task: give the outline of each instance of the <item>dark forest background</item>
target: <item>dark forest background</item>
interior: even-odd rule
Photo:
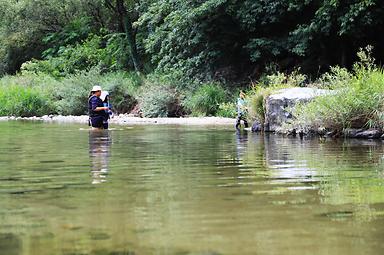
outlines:
[[[336,65],[349,68],[356,59],[356,52],[361,48],[371,44],[374,48],[373,54],[380,63],[384,58],[384,1],[375,0],[198,0],[66,0],[0,0],[0,74],[13,74],[19,71],[23,63],[33,60],[35,65],[27,67],[60,76],[97,66],[106,72],[121,70],[135,70],[145,73],[157,71],[164,72],[181,72],[184,76],[202,79],[222,79],[233,81],[256,79],[268,68],[272,67],[282,71],[289,71],[299,67],[303,73],[315,76],[328,70],[329,66]],[[38,63],[39,59],[50,63]]]

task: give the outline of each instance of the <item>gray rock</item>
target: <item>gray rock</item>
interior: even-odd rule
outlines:
[[[268,123],[269,127],[268,131],[272,131],[273,132],[279,129],[286,122],[293,117],[288,110],[288,108],[292,107],[298,103],[305,103],[310,101],[318,96],[330,94],[334,93],[334,91],[311,88],[304,88],[296,87],[294,88],[282,89],[271,95],[266,99],[266,111],[265,122]]]
[[[357,133],[355,136],[357,138],[372,139],[376,139],[381,137],[383,133],[380,130],[376,129],[369,129]]]
[[[343,134],[345,137],[352,138],[357,138],[356,135],[361,132],[365,130],[361,129],[356,129],[352,128],[348,128],[343,130]]]
[[[252,124],[251,131],[254,132],[260,132],[264,129],[263,128],[262,124],[258,121],[257,120]]]

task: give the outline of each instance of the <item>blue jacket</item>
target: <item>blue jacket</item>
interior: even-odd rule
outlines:
[[[92,118],[92,117],[96,117],[100,116],[103,117],[105,116],[105,111],[96,111],[94,110],[98,107],[104,107],[104,105],[102,101],[99,97],[93,95],[93,96],[90,97],[88,103],[89,116]]]

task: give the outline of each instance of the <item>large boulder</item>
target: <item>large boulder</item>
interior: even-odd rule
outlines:
[[[292,118],[291,114],[286,110],[298,103],[305,103],[310,101],[318,96],[325,95],[333,93],[333,91],[313,88],[309,88],[293,87],[295,88],[290,88],[278,90],[277,92],[269,96],[266,100],[265,125],[266,129],[265,131],[269,131],[273,132],[281,129],[282,124],[286,123],[290,119]]]

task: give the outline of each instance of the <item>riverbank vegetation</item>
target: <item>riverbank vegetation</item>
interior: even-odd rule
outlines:
[[[372,56],[372,47],[368,46],[357,53],[359,60],[353,66],[352,71],[338,66],[331,67],[330,71],[323,74],[321,77],[310,84],[304,85],[315,88],[330,90],[325,95],[316,97],[311,102],[301,103],[297,104],[293,107],[285,109],[294,117],[290,122],[285,124],[282,130],[317,130],[321,129],[338,130],[340,131],[346,128],[369,128],[384,129],[384,73],[383,68],[375,64],[375,60]],[[302,86],[302,81],[307,78],[298,72],[294,72],[288,75],[279,73],[265,77],[263,83],[255,84],[249,92],[249,107],[252,119],[258,119],[260,123],[264,123],[265,111],[265,103],[268,96],[276,91],[284,88],[297,87]]]
[[[255,118],[263,118],[264,97],[275,89],[292,86],[303,86],[324,81],[323,86],[334,89],[341,89],[334,84],[355,92],[360,85],[362,94],[370,92],[365,85],[368,79],[359,74],[354,65],[358,49],[369,44],[373,46],[372,54],[379,62],[384,60],[383,19],[384,2],[377,0],[354,0],[347,3],[336,1],[298,1],[208,0],[204,1],[162,0],[141,1],[109,0],[65,0],[0,0],[0,115],[28,116],[50,114],[74,115],[87,114],[86,103],[90,87],[96,84],[111,92],[113,107],[117,113],[132,113],[150,117],[174,117],[188,115],[199,116],[210,115],[235,117],[235,100],[240,89],[246,90],[249,96],[251,116]],[[346,116],[319,120],[320,113],[314,110],[319,107],[310,105],[308,113],[304,113],[304,108],[295,110],[301,116],[296,120],[326,121],[347,126],[354,122]],[[379,122],[379,105],[367,105],[363,100],[374,100],[369,97],[362,97],[359,105],[365,105],[369,114],[358,112],[359,120],[375,125]],[[380,76],[379,67],[364,72],[376,72],[375,78]],[[332,98],[317,99],[317,105],[322,100],[331,103]],[[345,105],[346,109],[356,109],[357,105]]]
[[[317,85],[320,88],[332,89],[334,93],[325,96],[321,96],[306,104],[299,104],[292,110],[292,114],[297,118],[290,124],[297,127],[309,127],[314,130],[325,127],[337,130],[342,130],[346,128],[373,128],[384,129],[384,72],[382,68],[375,65],[374,60],[370,54],[370,47],[368,50],[359,52],[360,62],[355,63],[352,71],[338,67],[333,67],[331,72],[324,74]]]

